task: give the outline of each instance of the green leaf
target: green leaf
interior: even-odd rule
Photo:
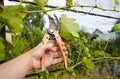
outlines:
[[[21,3],[25,2],[27,0],[20,0]]]
[[[3,18],[2,22],[6,24],[12,32],[17,33],[15,32],[20,32],[22,30],[22,26],[21,28],[23,21],[24,18],[27,14],[27,9],[20,5],[16,5],[14,6],[7,6],[3,7],[3,11],[1,13],[0,11],[0,16],[2,20]]]
[[[13,36],[12,42],[14,46],[14,50],[13,48],[12,52],[14,56],[15,57],[21,55],[23,52],[24,54],[24,51],[28,50],[28,48],[27,41],[20,36]]]
[[[105,56],[105,52],[101,50],[97,50],[93,53],[94,57],[101,57]]]
[[[4,27],[5,24],[0,22],[0,30],[3,26]]]
[[[0,40],[0,61],[5,59],[5,47],[3,43],[3,39],[1,37]]]
[[[42,7],[43,10],[46,4],[47,4],[48,0],[34,0],[38,6]]]
[[[120,23],[116,24],[115,24],[113,28],[114,31],[120,30]]]
[[[64,77],[64,73],[63,72],[61,73],[57,76],[57,79],[63,79]]]
[[[14,19],[9,19],[6,23],[8,26],[11,32],[15,33],[23,31],[22,30],[23,25],[22,27],[23,21],[21,19],[17,18],[12,18]]]
[[[75,73],[73,68],[71,67],[67,68],[68,71],[71,75],[75,77],[76,75],[76,73]]]
[[[94,68],[94,64],[91,59],[86,58],[88,57],[83,57],[82,62],[87,68],[93,70]]]
[[[66,6],[70,7],[72,4],[72,0],[66,0]]]
[[[64,14],[62,14],[60,20],[60,25],[59,32],[61,36],[62,37],[67,40],[73,40],[76,36],[78,39],[79,35],[78,33],[79,31],[79,26],[76,22],[75,24],[75,19],[71,18],[69,18]]]
[[[119,0],[114,0],[116,6],[117,5],[118,7],[119,3]]]

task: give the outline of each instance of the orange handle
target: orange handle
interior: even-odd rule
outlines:
[[[45,69],[44,62],[45,58],[45,54],[41,57],[40,62],[41,71],[44,71]],[[45,34],[42,40],[42,44],[47,44],[49,39],[49,35],[47,34]]]
[[[62,44],[62,40],[59,34],[55,31],[54,34],[57,42],[62,56],[64,62],[64,66],[66,70],[67,68],[67,61],[65,53],[63,50]]]

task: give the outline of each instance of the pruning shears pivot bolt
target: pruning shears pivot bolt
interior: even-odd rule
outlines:
[[[53,29],[48,29],[48,33],[51,34],[52,34],[56,31]]]

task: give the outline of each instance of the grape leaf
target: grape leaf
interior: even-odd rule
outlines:
[[[91,59],[86,58],[88,57],[83,57],[82,61],[85,66],[89,69],[93,70],[94,68],[94,64]]]
[[[7,27],[10,28],[11,31],[17,33],[15,32],[20,32],[22,28],[21,26],[23,22],[24,17],[27,15],[27,9],[24,7],[20,5],[16,5],[12,6],[5,6],[4,5],[3,10],[4,11],[0,12],[0,16],[3,22],[4,23],[9,26]]]
[[[115,24],[113,28],[114,31],[120,30],[120,23],[116,24]]]
[[[68,7],[72,5],[72,0],[66,0],[66,6],[68,6]]]
[[[9,19],[6,23],[11,31],[14,33],[21,32],[22,30],[22,28],[23,20],[22,20],[18,18],[12,18],[14,19]]]
[[[78,39],[79,35],[78,33],[79,31],[79,26],[76,22],[75,24],[75,19],[71,18],[69,18],[64,14],[62,14],[60,20],[59,21],[60,23],[59,32],[61,36],[62,37],[67,40],[73,40],[76,36]]]
[[[101,50],[97,50],[93,53],[94,57],[101,57],[105,56],[105,52]]]
[[[76,75],[76,73],[75,73],[73,68],[71,67],[67,68],[67,69],[69,73],[70,74],[75,77]]]
[[[115,4],[115,5],[119,5],[119,0],[114,0]]]
[[[4,60],[5,56],[5,50],[4,49],[5,47],[3,43],[3,39],[1,37],[0,40],[0,61],[3,60]]]
[[[46,3],[47,5],[48,0],[34,0],[38,6],[43,7],[45,7]],[[42,9],[43,9],[43,8],[42,7]]]
[[[27,0],[20,0],[21,3],[25,2]]]

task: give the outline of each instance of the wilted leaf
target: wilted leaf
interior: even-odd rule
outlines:
[[[4,60],[5,56],[5,48],[4,50],[5,47],[3,43],[3,39],[1,37],[0,40],[0,61],[3,60]]]
[[[60,21],[60,25],[59,32],[62,37],[67,40],[71,40],[75,38],[76,36],[78,39],[79,35],[78,33],[79,31],[79,26],[76,22],[75,24],[75,19],[71,18],[69,18],[64,14],[62,15],[61,16]]]

